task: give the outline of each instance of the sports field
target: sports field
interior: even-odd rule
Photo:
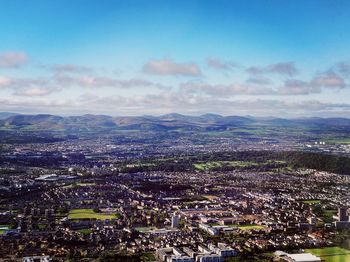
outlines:
[[[262,230],[267,228],[264,226],[252,224],[244,225],[233,224],[230,224],[226,226],[237,228],[244,231],[255,230]]]
[[[245,230],[243,231],[250,230],[260,230],[265,229],[265,227],[260,225],[237,225],[237,227],[241,230]]]
[[[116,214],[109,214],[93,212],[95,211],[92,209],[74,209],[69,212],[68,217],[70,219],[93,219],[100,220],[115,219],[117,218]]]
[[[350,250],[345,249],[340,247],[326,247],[326,248],[306,249],[306,252],[308,252],[320,257],[322,261],[329,262],[349,262],[350,260]]]

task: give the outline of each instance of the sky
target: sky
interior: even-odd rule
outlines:
[[[116,116],[139,115],[160,115],[174,112],[192,115],[211,113],[226,115],[241,115],[287,117],[350,117],[350,0],[244,0],[190,0],[54,0],[0,0],[0,111],[34,114],[45,113],[62,115],[105,114]]]

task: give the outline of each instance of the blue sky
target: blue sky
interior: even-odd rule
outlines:
[[[61,0],[54,1],[38,0],[29,1],[0,0],[0,111],[10,111],[32,113],[79,114],[88,113],[122,115],[163,114],[173,112],[196,115],[209,112],[227,115],[243,115],[299,117],[304,116],[349,116],[350,104],[349,80],[350,76],[350,1],[298,1],[258,0],[244,1],[215,0],[209,1],[163,1]]]

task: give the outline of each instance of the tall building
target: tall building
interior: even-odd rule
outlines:
[[[338,209],[338,221],[342,222],[344,221],[348,221],[348,219],[347,208],[345,207],[341,207],[339,208]]]
[[[176,214],[175,213],[172,217],[171,221],[171,225],[173,228],[177,228],[179,225],[179,216]]]
[[[316,225],[317,221],[317,218],[313,216],[311,217],[309,217],[308,220],[309,224],[312,225]]]

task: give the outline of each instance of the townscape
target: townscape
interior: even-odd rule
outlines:
[[[321,262],[318,250],[334,249],[345,259],[349,259],[350,222],[348,212],[350,200],[349,190],[350,184],[348,150],[347,144],[317,142],[303,138],[291,142],[275,137],[276,142],[245,138],[235,139],[220,134],[211,138],[205,135],[153,131],[130,133],[120,135],[94,135],[87,137],[45,142],[3,143],[1,147],[0,206],[0,257],[7,261],[109,261],[296,261],[298,256],[307,256]],[[345,169],[341,169],[326,162],[334,159]],[[314,164],[315,158],[317,163],[327,163],[323,165]]]
[[[0,0],[0,262],[350,262],[350,1],[342,0],[105,0]]]

